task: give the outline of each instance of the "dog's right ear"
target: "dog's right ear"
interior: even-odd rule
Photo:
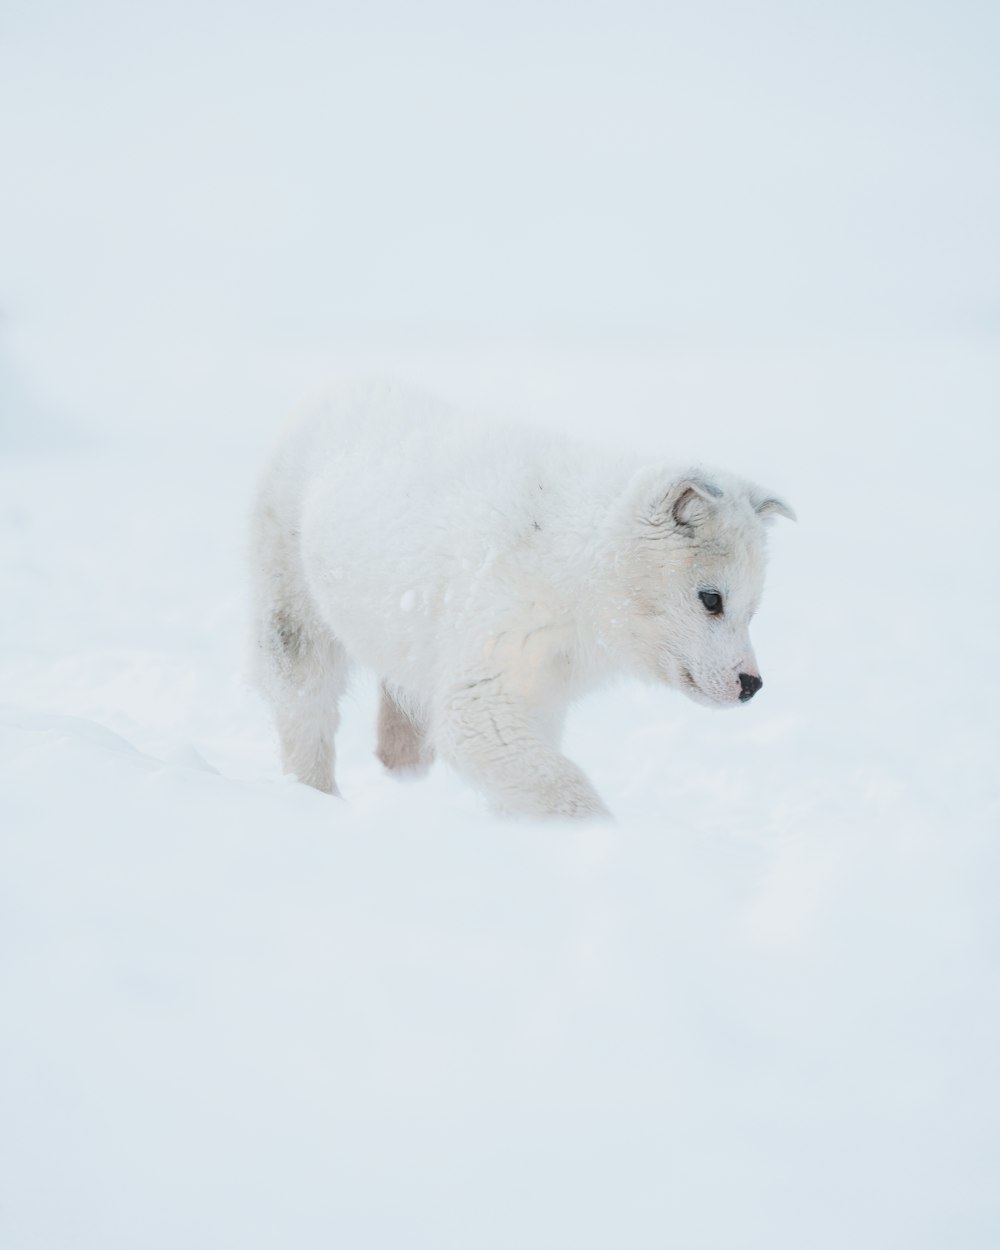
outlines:
[[[766,494],[758,488],[751,498],[751,502],[757,514],[765,520],[769,520],[775,516],[781,516],[793,521],[797,521],[796,513],[788,504],[778,497]]]

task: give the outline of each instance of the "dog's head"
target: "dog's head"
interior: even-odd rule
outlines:
[[[763,685],[749,634],[749,624],[760,602],[764,580],[767,523],[777,515],[795,519],[791,508],[776,496],[744,480],[716,472],[693,471],[682,476],[649,469],[639,474],[628,489],[625,511],[630,534],[627,557],[618,563],[619,585],[629,601],[628,647],[642,672],[678,688],[698,702],[720,707],[748,701]]]

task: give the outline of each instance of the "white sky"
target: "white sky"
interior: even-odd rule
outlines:
[[[283,355],[316,357],[360,343],[694,343],[924,337],[993,338],[1000,329],[1000,21],[996,5],[969,3],[594,5],[375,5],[26,3],[7,0],[0,21],[0,303],[4,356],[59,405],[169,408],[228,378],[250,395]]]

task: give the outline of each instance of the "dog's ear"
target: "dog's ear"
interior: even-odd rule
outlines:
[[[714,501],[721,498],[723,494],[722,489],[713,482],[702,476],[689,476],[677,483],[671,491],[672,501],[670,507],[673,520],[679,526],[694,526],[706,517]]]
[[[690,535],[699,524],[707,518],[717,502],[723,495],[723,490],[710,476],[699,469],[681,475],[658,466],[648,466],[637,472],[630,482],[622,498],[623,514],[633,526],[637,518],[644,527],[657,531],[659,536],[672,532]]]
[[[751,495],[751,503],[758,515],[767,521],[776,516],[781,516],[793,521],[798,520],[794,510],[782,499],[755,488]]]
[[[658,494],[653,509],[653,523],[659,526],[665,525],[682,530],[691,530],[706,519],[715,501],[721,498],[723,493],[721,488],[702,474],[690,474],[672,483],[665,494]]]

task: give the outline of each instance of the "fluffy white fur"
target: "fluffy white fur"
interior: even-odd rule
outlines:
[[[284,437],[261,483],[254,519],[258,682],[273,708],[286,769],[314,787],[334,793],[334,736],[350,661],[369,666],[382,678],[378,755],[388,768],[419,773],[439,753],[506,812],[578,818],[606,812],[587,778],[558,748],[568,702],[615,674],[627,673],[672,686],[709,705],[735,705],[759,675],[747,629],[762,592],[767,518],[791,511],[771,494],[728,474],[645,465],[558,439],[464,422],[430,399],[391,386],[370,384],[341,394],[313,410]],[[711,616],[699,593],[721,594],[724,611]]]

